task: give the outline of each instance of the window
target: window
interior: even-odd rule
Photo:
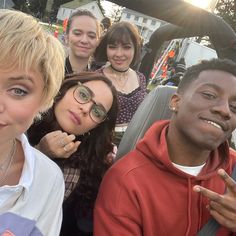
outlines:
[[[137,21],[139,20],[139,17],[137,16],[136,15],[134,20]]]
[[[151,25],[155,26],[156,25],[156,21],[154,20],[152,20]]]
[[[143,18],[143,23],[147,23],[147,18]]]
[[[126,18],[129,19],[131,18],[131,14],[129,13],[127,13]]]

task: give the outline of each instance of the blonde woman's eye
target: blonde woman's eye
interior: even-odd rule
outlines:
[[[29,92],[25,90],[20,88],[13,88],[11,91],[11,93],[15,96],[17,96],[22,97],[27,95],[28,93]]]

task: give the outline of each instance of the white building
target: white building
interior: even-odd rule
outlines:
[[[11,0],[0,0],[0,9],[11,9],[14,5],[13,1]]]
[[[97,1],[87,0],[75,0],[70,2],[69,2],[62,5],[60,7],[57,14],[57,20],[63,21],[64,19],[69,18],[72,13],[73,12],[77,9],[86,9],[90,11],[96,16],[98,20],[102,20],[104,17],[101,11],[101,10],[96,2]]]
[[[165,22],[160,20],[138,12],[125,8],[122,13],[121,17],[121,21],[127,21],[132,23],[136,25],[139,29],[139,31],[144,40],[144,43],[148,42],[149,39],[152,33],[158,28],[162,25],[166,23]]]

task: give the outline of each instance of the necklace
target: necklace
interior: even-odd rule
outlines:
[[[128,79],[129,80],[128,76],[129,70],[131,68],[129,68],[124,72],[122,72],[116,73],[116,69],[115,71],[112,66],[111,68],[110,66],[111,70],[114,80],[117,90],[121,91],[121,92],[125,93],[126,90],[125,89]]]
[[[111,63],[110,67],[113,68],[111,69],[117,72],[122,73],[127,72],[129,70],[129,66],[127,69],[123,70],[119,70],[113,67]]]
[[[0,179],[0,186],[4,181],[10,168],[14,158],[16,149],[16,142],[14,138],[12,147],[8,155],[7,154],[7,158],[3,161],[5,162],[0,166],[0,172],[2,172],[2,177]],[[7,164],[6,161],[6,160],[9,160]]]

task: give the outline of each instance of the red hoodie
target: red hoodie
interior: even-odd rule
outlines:
[[[152,126],[147,132],[142,140],[137,144],[136,149],[132,151],[112,166],[105,176],[101,185],[95,208],[94,219],[94,236],[168,236],[172,235],[181,236],[194,236],[210,218],[209,211],[205,208],[208,203],[208,199],[197,193],[192,190],[194,185],[200,185],[222,194],[225,190],[225,184],[217,174],[217,169],[222,168],[231,175],[232,168],[236,161],[236,155],[233,151],[229,151],[227,143],[222,144],[217,151],[212,152],[206,164],[197,177],[189,175],[174,167],[169,158],[165,136],[169,122],[167,121],[159,121]],[[236,234],[230,233],[227,229],[222,227],[219,231],[217,235],[223,236]]]

